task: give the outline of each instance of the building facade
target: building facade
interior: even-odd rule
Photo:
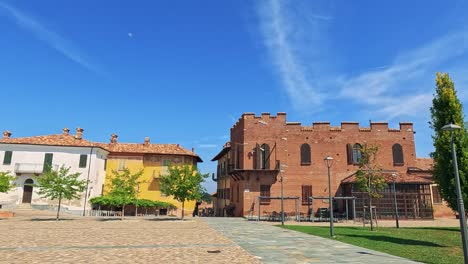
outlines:
[[[83,128],[77,128],[75,135],[71,135],[69,129],[64,128],[62,134],[16,138],[11,138],[11,133],[7,131],[3,132],[3,137],[0,141],[0,171],[9,173],[15,177],[15,188],[7,193],[0,193],[0,205],[4,208],[15,208],[23,204],[30,205],[34,208],[41,209],[54,208],[59,201],[41,198],[37,192],[39,187],[33,186],[48,166],[55,170],[62,166],[70,167],[70,173],[80,173],[79,180],[90,180],[87,187],[78,200],[62,201],[62,210],[77,214],[83,214],[85,210],[92,209],[88,201],[92,198],[106,193],[109,189],[109,183],[114,171],[120,171],[127,167],[133,174],[143,169],[142,182],[138,188],[138,198],[169,202],[181,209],[180,203],[170,197],[165,196],[160,192],[159,177],[168,173],[168,165],[179,165],[186,164],[196,166],[198,162],[202,162],[201,158],[192,151],[186,149],[177,144],[151,144],[149,138],[145,139],[143,143],[117,143],[117,135],[113,134],[109,143],[101,143],[88,141],[83,138]],[[195,206],[195,201],[186,201],[185,206],[185,215],[191,214]],[[173,213],[181,215],[181,210],[177,210]]]
[[[83,129],[78,128],[75,135],[71,135],[68,128],[64,128],[62,134],[17,138],[11,138],[11,133],[7,131],[3,132],[3,137],[0,141],[0,171],[7,172],[16,177],[15,182],[16,188],[8,193],[0,193],[0,203],[3,207],[14,208],[22,204],[30,204],[36,208],[44,208],[56,206],[59,201],[41,198],[37,193],[37,187],[30,186],[37,183],[37,177],[40,177],[48,165],[55,170],[62,166],[70,167],[70,173],[80,173],[79,180],[89,180],[86,191],[82,193],[80,199],[67,201],[62,201],[63,209],[73,213],[80,214],[89,207],[88,200],[95,196],[101,195],[105,174],[105,167],[107,156],[109,152],[93,143],[83,139]]]
[[[297,122],[287,122],[285,113],[278,113],[275,117],[266,112],[257,117],[252,113],[244,113],[231,129],[229,148],[225,148],[214,158],[221,167],[226,162],[226,173],[218,173],[218,189],[229,189],[229,205],[225,208],[230,207],[236,216],[261,215],[280,212],[280,201],[281,193],[287,198],[284,202],[284,210],[286,214],[295,214],[297,210],[302,216],[316,215],[320,209],[328,207],[328,173],[324,158],[328,156],[333,158],[331,169],[331,189],[333,197],[343,197],[352,196],[357,197],[356,209],[359,213],[366,202],[365,197],[356,189],[354,176],[357,170],[362,147],[366,144],[379,146],[377,162],[382,166],[386,180],[390,185],[395,179],[399,203],[402,207],[400,215],[406,218],[433,218],[434,197],[438,196],[437,186],[433,184],[430,168],[431,159],[420,159],[416,157],[413,127],[412,123],[401,122],[398,129],[389,128],[387,122],[371,122],[368,127],[362,127],[356,122],[342,122],[340,126],[331,126],[329,122],[316,122],[309,126],[305,126]],[[385,194],[380,204],[377,200],[377,212],[381,218],[394,216],[389,208],[393,208],[393,204],[388,204]],[[349,202],[336,200],[337,214],[343,211]],[[225,174],[229,179],[229,187],[225,188],[225,182],[220,180]],[[384,192],[389,193],[391,184]],[[318,197],[311,201],[310,197]]]
[[[138,198],[168,202],[174,204],[177,208],[181,209],[181,203],[175,200],[171,197],[166,196],[161,193],[159,180],[161,176],[167,174],[169,165],[189,165],[196,166],[198,162],[202,162],[201,158],[192,151],[186,149],[177,144],[151,144],[149,137],[145,138],[144,143],[119,143],[117,134],[112,134],[109,144],[99,144],[102,148],[106,149],[110,152],[107,163],[106,180],[104,187],[104,193],[109,190],[109,184],[112,178],[113,172],[118,172],[127,167],[133,173],[143,170],[143,174],[140,179],[142,182],[138,188]],[[184,215],[192,214],[195,206],[195,201],[186,201],[184,205]],[[182,211],[177,209],[176,213],[180,216]],[[166,214],[166,211],[160,211],[159,214]],[[128,210],[127,213],[131,214],[133,210]]]
[[[228,216],[231,212],[227,206],[231,204],[230,199],[231,191],[230,187],[231,183],[230,181],[230,177],[228,173],[228,166],[230,162],[231,147],[229,142],[224,145],[224,146],[220,153],[215,156],[212,161],[218,161],[216,177],[213,174],[213,181],[217,182],[217,187],[216,196],[213,201],[213,209],[216,216]]]

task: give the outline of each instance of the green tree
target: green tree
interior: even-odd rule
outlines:
[[[373,230],[373,220],[374,218],[372,210],[372,198],[381,198],[381,192],[387,184],[383,175],[381,166],[377,162],[377,158],[379,150],[378,145],[371,145],[363,144],[361,151],[361,157],[359,161],[359,168],[356,173],[356,185],[359,190],[367,193],[368,197],[370,217],[371,230]]]
[[[15,178],[8,173],[10,172],[0,172],[0,193],[5,193],[17,186],[13,183],[13,182]]]
[[[38,184],[34,186],[39,187],[38,194],[45,198],[49,198],[52,200],[58,199],[58,206],[56,219],[58,222],[61,206],[61,202],[63,198],[68,200],[75,199],[79,199],[82,192],[85,190],[87,181],[78,179],[81,174],[77,173],[69,174],[70,167],[61,166],[58,170],[46,169],[42,176],[37,177]]]
[[[124,220],[125,206],[132,203],[133,201],[137,199],[138,190],[137,189],[138,185],[141,183],[140,178],[143,174],[143,170],[141,170],[136,173],[132,174],[128,168],[124,168],[122,172],[114,171],[112,172],[112,176],[110,184],[110,190],[108,194],[112,199],[113,203],[121,205],[121,219]]]
[[[184,205],[185,201],[195,200],[196,201],[201,200],[202,196],[205,191],[204,187],[200,184],[210,175],[208,174],[201,174],[194,166],[186,165],[180,166],[169,166],[168,168],[169,172],[168,175],[162,176],[161,175],[160,180],[161,192],[167,195],[171,195],[177,200],[182,203],[182,220],[184,217]]]
[[[434,132],[432,137],[435,150],[430,154],[434,161],[433,173],[434,181],[438,184],[441,195],[448,203],[453,210],[458,211],[456,190],[455,189],[455,180],[451,150],[450,133],[442,130],[443,126],[451,123],[463,127],[458,131],[452,132],[454,142],[456,146],[456,150],[461,188],[465,209],[467,208],[468,200],[468,136],[465,127],[462,105],[457,96],[456,90],[453,82],[447,73],[436,73],[436,90],[430,110],[432,119],[429,123]]]
[[[206,192],[205,191],[202,195],[201,200],[209,204],[211,204],[211,203],[213,199],[212,195]]]

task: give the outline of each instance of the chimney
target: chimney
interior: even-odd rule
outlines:
[[[69,129],[65,127],[64,129],[63,127],[63,135],[66,135],[64,136],[69,135],[70,129]]]
[[[76,129],[76,133],[75,137],[76,139],[80,139],[80,141],[83,137],[83,132],[85,130],[79,127],[77,128]]]
[[[12,133],[6,130],[4,131],[3,132],[3,138],[1,139],[9,139],[11,137]]]
[[[150,145],[150,138],[149,137],[145,137],[144,141],[144,145],[146,146]]]
[[[117,141],[118,135],[114,133],[111,135],[110,143],[113,144],[117,143]]]
[[[195,148],[192,147],[192,152],[195,153]]]

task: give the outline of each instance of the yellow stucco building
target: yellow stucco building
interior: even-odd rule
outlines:
[[[177,206],[177,215],[181,216],[181,203],[170,197],[163,195],[160,190],[159,180],[160,176],[168,173],[168,165],[184,165],[182,164],[195,165],[202,161],[200,157],[192,151],[190,151],[176,144],[151,144],[149,138],[145,138],[144,143],[117,143],[117,135],[113,134],[109,144],[103,144],[105,148],[110,152],[108,156],[106,167],[106,177],[104,187],[104,193],[106,193],[113,171],[120,171],[127,167],[133,174],[143,169],[143,174],[140,179],[142,182],[139,187],[138,198],[143,199],[155,200],[169,202]],[[195,201],[185,201],[184,215],[191,214],[195,206]]]

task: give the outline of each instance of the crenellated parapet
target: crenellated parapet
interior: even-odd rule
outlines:
[[[302,122],[288,122],[286,119],[286,112],[279,112],[274,116],[267,112],[261,113],[258,117],[255,113],[247,112],[242,115],[233,126],[231,130],[236,128],[242,123],[245,129],[245,124],[259,124],[263,125],[274,124],[280,124],[285,126],[303,131],[320,131],[343,132],[413,132],[413,123],[409,122],[399,122],[399,128],[390,128],[387,122],[371,122],[366,126],[360,126],[359,122],[351,121],[344,121],[338,126],[332,126],[329,121],[318,121],[314,122],[309,126],[300,124]]]

